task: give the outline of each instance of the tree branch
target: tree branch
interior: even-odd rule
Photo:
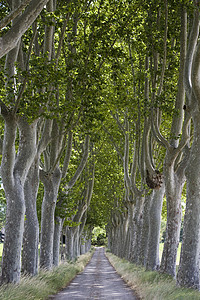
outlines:
[[[56,67],[58,64],[58,60],[60,56],[63,43],[65,33],[67,24],[69,20],[69,16],[71,15],[67,14],[65,20],[63,24],[63,26],[61,30],[60,38],[59,39],[59,43],[56,55]]]
[[[65,189],[66,187],[66,192],[68,192],[74,185],[78,179],[82,172],[84,168],[88,158],[89,152],[89,143],[90,139],[88,135],[87,135],[85,139],[84,148],[84,150],[82,158],[80,163],[74,175],[66,186]]]
[[[18,126],[20,134],[19,146],[14,169],[14,173],[17,173],[20,177],[21,182],[25,182],[25,180],[36,153],[36,140],[37,124],[38,120],[35,120],[33,123],[29,124],[26,120],[25,118],[21,117],[18,121]]]
[[[188,133],[188,128],[191,118],[191,117],[189,113],[186,113],[185,115],[184,124],[183,122],[182,137],[178,147],[174,150],[174,157],[177,157],[178,155],[183,149],[186,145],[190,137]]]
[[[63,166],[62,174],[62,178],[65,178],[67,173],[70,160],[72,148],[73,135],[72,131],[69,131],[68,138],[67,148],[66,150]]]
[[[5,121],[4,135],[3,144],[3,151],[1,165],[1,174],[3,181],[8,181],[8,180],[13,183],[13,172],[16,154],[15,153],[15,141],[16,137],[17,125],[15,118],[15,116],[11,115],[7,115]]]
[[[29,76],[25,76],[25,77],[19,91],[19,93],[17,97],[14,109],[14,113],[16,113],[19,107],[20,103],[24,90],[25,90],[28,77]],[[28,71],[29,66],[29,62],[30,58],[33,45],[37,32],[37,23],[36,23],[33,29],[33,33],[29,47],[27,59],[26,61],[26,65],[25,70]]]
[[[196,51],[193,61],[192,65],[191,78],[192,85],[195,97],[199,107],[200,108],[200,74],[200,42],[198,42],[197,50]]]
[[[18,7],[10,12],[10,14],[5,17],[4,18],[0,23],[0,30],[4,27],[8,25],[11,21],[19,15],[22,11],[31,1],[32,0],[24,0]]]
[[[23,14],[19,17],[17,21],[11,28],[4,36],[0,37],[0,58],[4,56],[5,55],[16,46],[21,37],[28,29],[35,20],[42,10],[46,4],[47,4],[48,0],[39,0],[41,1],[35,0],[31,0],[31,1],[25,10]]]
[[[192,84],[191,80],[192,68],[193,59],[195,51],[198,38],[199,34],[199,8],[194,10],[193,23],[188,43],[188,47],[185,65],[185,76],[184,81],[186,93],[189,103],[190,104],[191,104],[192,98]]]
[[[131,188],[131,185],[129,173],[129,124],[127,119],[127,115],[125,113],[125,121],[124,119],[125,123],[125,136],[124,153],[124,157],[123,161],[124,169],[124,175],[126,183],[129,189]]]
[[[157,95],[160,96],[162,91],[163,85],[164,77],[166,66],[167,49],[167,40],[168,24],[168,4],[167,0],[165,0],[165,23],[164,40],[164,53],[162,65],[162,69],[161,73],[160,84],[159,86]]]
[[[38,146],[38,150],[37,150],[39,157],[40,155],[43,151],[44,151],[48,144],[51,140],[51,134],[53,121],[49,119],[46,119],[45,122],[41,138]]]
[[[153,108],[151,111],[151,128],[154,135],[154,136],[158,142],[162,144],[168,151],[170,147],[170,145],[166,139],[164,138],[160,132],[158,125],[158,117],[156,114],[156,119],[154,123],[154,121]]]
[[[178,137],[181,133],[183,122],[184,108],[183,110],[185,99],[184,77],[185,60],[186,58],[187,36],[187,16],[186,12],[184,8],[182,8],[181,17],[181,22],[180,43],[180,62],[179,71],[178,88],[177,97],[176,95],[175,110],[171,126],[171,134],[172,138],[170,142],[171,146],[175,148],[177,148],[179,143],[179,141]]]

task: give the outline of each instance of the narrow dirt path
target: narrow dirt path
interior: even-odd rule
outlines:
[[[130,289],[116,272],[106,257],[104,253],[104,248],[97,248],[91,260],[82,273],[78,274],[74,280],[70,284],[70,285],[55,296],[54,296],[49,299],[58,300],[74,300],[78,299],[83,300],[90,299],[95,300],[99,299],[112,300],[137,300],[137,298],[134,294],[133,290]]]

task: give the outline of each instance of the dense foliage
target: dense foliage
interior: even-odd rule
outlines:
[[[166,237],[160,271],[176,276],[176,256],[186,192],[191,191],[187,199],[192,199],[192,185],[185,187],[185,181],[191,182],[188,160],[197,155],[196,149],[198,121],[198,77],[194,67],[198,65],[198,55],[194,56],[198,38],[197,15],[199,11],[199,0],[172,1],[88,0],[48,1],[40,0],[32,15],[32,24],[28,25],[31,6],[30,1],[25,4],[11,0],[0,2],[1,25],[0,40],[2,44],[0,63],[0,96],[1,118],[0,134],[1,176],[5,191],[0,194],[0,225],[4,225],[5,208],[2,199],[7,200],[7,223],[2,276],[4,282],[18,282],[21,270],[20,257],[23,242],[23,271],[36,275],[38,262],[39,227],[41,231],[41,266],[51,270],[53,264],[58,264],[60,251],[62,257],[72,259],[89,247],[93,228],[106,227],[109,247],[113,253],[154,270],[159,268],[157,251],[160,233],[161,215],[166,224]],[[34,271],[27,271],[29,246],[35,254]],[[199,288],[199,279],[192,283],[179,280],[179,284]],[[15,222],[16,241],[12,241],[10,231]],[[31,246],[27,244],[34,228],[35,244]],[[7,265],[9,256],[13,258],[13,272]],[[67,241],[60,246],[61,232]],[[179,278],[187,277],[184,268]],[[187,225],[192,220],[186,212]],[[187,87],[187,74],[189,79],[191,87]],[[164,193],[167,197],[162,207]],[[199,250],[194,238],[195,250]],[[194,268],[198,278],[198,272],[196,264]],[[8,246],[12,242],[16,249]],[[193,132],[196,137],[193,144]],[[192,60],[196,62],[191,68]]]

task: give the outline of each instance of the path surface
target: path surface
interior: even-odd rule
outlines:
[[[82,273],[78,274],[68,287],[63,290],[58,294],[50,299],[57,300],[83,300],[90,299],[95,300],[99,299],[110,300],[138,300],[131,289],[130,289],[116,272],[106,257],[104,253],[104,248],[97,248],[91,260]]]

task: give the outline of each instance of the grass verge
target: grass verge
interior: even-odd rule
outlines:
[[[200,300],[200,292],[191,289],[181,288],[177,287],[175,281],[169,275],[161,274],[155,271],[147,271],[143,268],[135,265],[108,252],[106,252],[106,256],[107,256],[110,262],[123,279],[127,282],[129,286],[135,290],[137,294],[140,299],[151,300],[196,300]]]
[[[69,262],[62,263],[57,267],[53,268],[53,270],[49,271],[41,270],[37,276],[33,277],[27,276],[23,276],[19,284],[15,285],[14,284],[4,285],[0,287],[0,299],[3,300],[36,300],[40,300],[47,299],[51,295],[56,294],[60,290],[68,285],[71,280],[79,273],[82,271],[91,258],[94,251],[91,251],[79,257],[76,262],[72,263],[67,263]]]

